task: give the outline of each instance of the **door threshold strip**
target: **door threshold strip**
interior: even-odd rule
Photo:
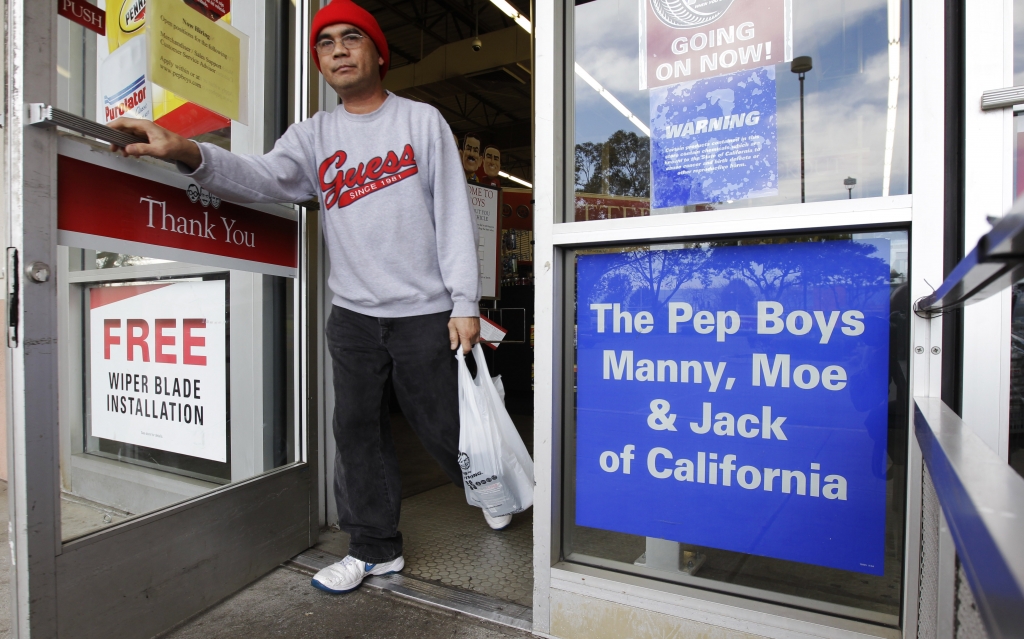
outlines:
[[[385,590],[406,598],[500,624],[532,632],[532,609],[518,604],[482,594],[423,581],[398,574],[365,578],[363,584],[376,589]],[[311,575],[342,559],[335,555],[314,549],[310,549],[285,562],[285,566]]]

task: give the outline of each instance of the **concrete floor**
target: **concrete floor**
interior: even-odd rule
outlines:
[[[332,596],[312,588],[308,575],[286,568],[278,568],[258,581],[163,636],[169,639],[260,639],[276,637],[295,639],[330,637],[340,639],[412,638],[433,639],[497,639],[530,637],[528,633],[441,610],[426,607],[386,592],[365,588],[344,596]],[[11,638],[10,583],[10,554],[8,550],[8,509],[0,507],[0,639]],[[97,520],[102,521],[102,511],[83,504],[62,504],[62,515],[66,507],[75,525],[94,526]],[[0,503],[7,503],[7,483],[0,480]]]
[[[340,638],[495,639],[531,637],[529,633],[414,602],[387,591],[364,588],[347,595],[332,596],[313,588],[307,575],[283,566],[161,637],[169,639],[266,638]],[[395,437],[403,473],[403,530],[407,536],[407,575],[445,585],[458,587],[529,606],[532,601],[532,511],[517,516],[508,530],[497,532],[488,529],[478,509],[467,507],[463,491],[456,489],[422,447],[400,415],[392,416]],[[62,537],[69,540],[125,520],[131,514],[74,496],[61,495]],[[8,509],[3,508],[0,531],[0,639],[11,637],[10,588],[10,555],[7,544]],[[341,556],[347,553],[347,536],[340,532],[324,534],[318,547]],[[532,435],[532,419],[522,416],[524,433]],[[7,500],[7,483],[0,480],[0,500]],[[466,553],[467,543],[474,550]]]
[[[233,596],[165,635],[160,639],[260,639],[276,637],[323,639],[380,639],[403,638],[428,639],[499,639],[532,637],[528,633],[439,609],[423,606],[384,591],[363,588],[346,595],[329,595],[311,587],[308,575],[285,568],[279,568]]]
[[[309,575],[280,567],[267,576],[167,634],[160,639],[209,639],[241,637],[247,639],[325,637],[338,638],[495,639],[531,637],[529,633],[413,602],[386,591],[364,587],[348,595],[332,596],[311,587]],[[404,490],[414,495],[403,499],[402,528],[406,538],[406,576],[473,591],[529,606],[532,602],[532,511],[516,516],[510,528],[496,533],[487,527],[479,510],[466,505],[464,492],[454,487],[442,474],[437,477],[429,467],[434,463],[410,447],[403,468]],[[340,556],[347,554],[348,536],[340,531],[326,531],[315,548]],[[471,559],[455,565],[466,554]]]

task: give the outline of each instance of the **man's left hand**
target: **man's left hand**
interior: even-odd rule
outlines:
[[[448,324],[450,340],[451,350],[456,350],[461,342],[464,353],[468,354],[479,340],[480,332],[480,321],[478,317],[452,317]]]

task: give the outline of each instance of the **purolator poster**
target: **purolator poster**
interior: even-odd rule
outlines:
[[[227,457],[227,345],[225,280],[102,286],[89,288],[89,329],[91,428],[92,436],[226,463]]]
[[[702,203],[713,203],[778,195],[778,165],[775,67],[769,66],[650,90],[651,166],[651,209],[659,209]]]
[[[107,123],[121,117],[126,117],[153,120],[153,90],[148,74],[148,52],[144,37],[130,40],[110,54],[100,66],[99,89],[103,108],[102,122]]]
[[[199,102],[191,101],[163,86],[155,79],[151,22],[160,9],[153,0],[111,0],[106,3],[106,49],[112,57],[131,42],[134,46],[135,52],[122,56],[125,60],[110,71],[107,67],[108,55],[98,48],[98,85],[105,89],[98,92],[98,120],[106,124],[121,115],[151,119],[161,126],[187,137],[192,137],[213,132],[223,137],[231,122],[229,117],[206,106],[209,102],[204,95]],[[238,79],[239,88],[233,102],[238,102],[238,121],[244,124],[247,120],[247,65],[248,37],[227,25],[231,22],[230,0],[169,0],[172,12],[185,11],[186,21],[214,38],[224,31],[240,39],[240,45],[223,50],[237,53]],[[148,115],[141,112],[129,113],[107,108],[103,98],[115,96],[128,89],[141,73],[145,75],[145,95],[150,106]],[[178,50],[199,60],[194,54],[198,50],[189,45],[190,51]],[[186,69],[191,75],[193,62],[189,61]],[[234,68],[235,62],[228,61],[227,67]],[[125,95],[138,96],[134,91]],[[219,32],[210,32],[215,27]]]
[[[791,13],[790,0],[640,0],[640,89],[652,88],[790,61],[792,57]]]
[[[578,375],[576,451],[576,521],[578,525],[882,576],[884,567],[889,371],[890,245],[884,238],[860,241],[833,240],[733,246],[647,247],[625,252],[578,255]]]

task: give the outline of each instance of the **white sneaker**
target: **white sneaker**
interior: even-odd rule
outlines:
[[[487,524],[494,530],[501,530],[507,527],[511,522],[512,518],[511,514],[499,517],[492,517],[486,509],[482,509]]]
[[[404,567],[404,560],[401,556],[389,562],[376,564],[366,563],[351,556],[346,556],[344,559],[319,571],[312,579],[312,585],[321,590],[334,594],[348,593],[358,587],[366,576],[373,575],[385,575],[400,572]]]

